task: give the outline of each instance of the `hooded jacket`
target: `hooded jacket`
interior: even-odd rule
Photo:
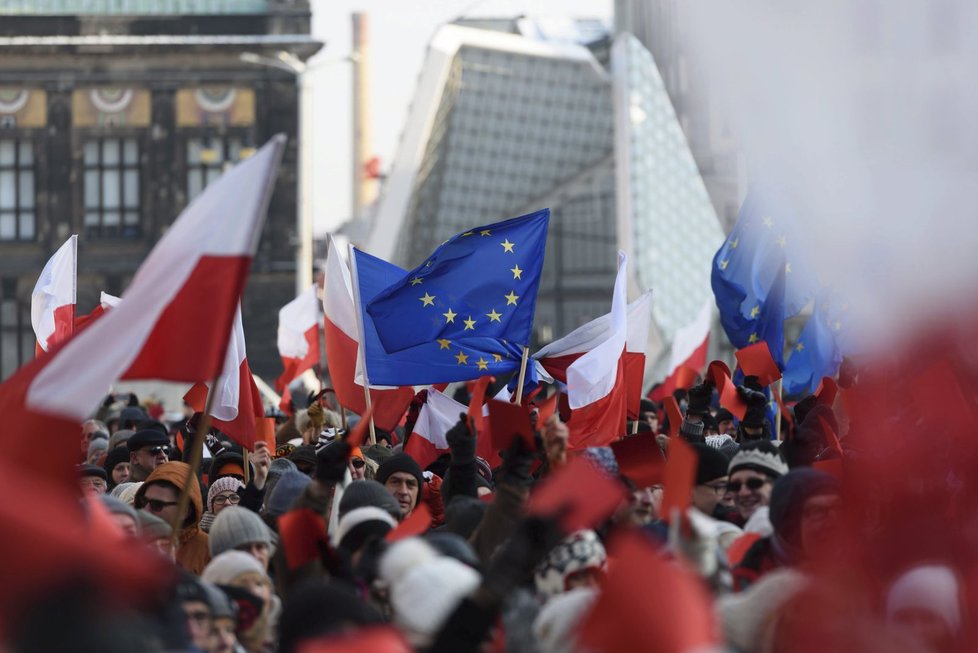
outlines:
[[[178,538],[179,547],[176,558],[179,565],[188,572],[199,575],[210,560],[208,535],[199,529],[198,523],[203,513],[203,504],[201,491],[197,478],[191,478],[189,494],[191,512],[185,521]],[[147,486],[159,481],[170,483],[181,491],[190,473],[190,467],[184,462],[169,462],[156,467],[136,493],[136,501],[137,505],[145,493]]]

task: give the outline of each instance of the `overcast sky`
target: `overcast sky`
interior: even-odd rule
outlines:
[[[351,66],[343,60],[351,51],[351,14],[356,11],[368,11],[372,62],[372,114],[374,149],[386,170],[393,158],[428,42],[439,26],[460,16],[510,16],[522,15],[599,18],[611,23],[613,0],[425,0],[313,0],[313,34],[327,44],[312,61],[311,86],[313,90],[313,123],[311,136],[315,146],[313,166],[312,199],[316,208],[316,233],[322,233],[350,218],[351,102]]]

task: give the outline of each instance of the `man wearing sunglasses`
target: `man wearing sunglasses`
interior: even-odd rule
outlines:
[[[744,521],[748,522],[759,510],[763,509],[763,514],[759,514],[756,520],[766,521],[767,507],[770,501],[772,486],[777,479],[788,472],[788,468],[779,451],[771,442],[762,440],[745,443],[731,460],[728,470],[727,492],[732,493],[734,498],[734,504]],[[744,530],[751,530],[747,524]]]
[[[168,462],[168,458],[170,442],[167,435],[156,429],[144,429],[133,434],[126,443],[130,453],[130,476],[128,480],[132,482],[146,481],[150,474],[159,466]]]
[[[166,462],[155,469],[136,493],[134,504],[137,509],[144,510],[170,524],[176,520],[180,525],[178,540],[177,563],[187,571],[199,575],[210,559],[208,535],[199,528],[198,523],[203,513],[203,503],[201,490],[196,477],[191,477],[189,464],[180,462]],[[181,516],[177,514],[179,495],[189,477],[189,505]]]

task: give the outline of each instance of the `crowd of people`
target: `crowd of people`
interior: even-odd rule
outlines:
[[[695,455],[695,470],[679,508],[665,508],[668,472],[654,479],[630,474],[617,446],[575,448],[560,412],[541,420],[533,401],[526,402],[535,430],[535,447],[516,437],[495,466],[476,455],[479,432],[464,414],[445,436],[450,451],[423,469],[404,449],[424,394],[419,395],[394,433],[376,430],[374,441],[351,446],[341,416],[320,396],[278,423],[274,450],[261,441],[249,453],[217,431],[199,432],[201,414],[167,424],[151,417],[135,396],[123,404],[111,396],[92,419],[82,424],[77,481],[82,504],[95,520],[97,502],[116,527],[117,547],[142,547],[165,571],[142,605],[115,605],[107,612],[88,600],[91,581],[79,581],[31,601],[9,636],[11,651],[192,651],[198,653],[297,653],[318,651],[545,652],[648,650],[637,642],[662,641],[660,650],[771,651],[822,650],[937,652],[968,649],[967,571],[937,545],[924,553],[907,551],[879,569],[855,571],[851,565],[890,533],[885,509],[852,501],[850,462],[860,460],[858,421],[842,399],[849,388],[802,398],[772,424],[764,390],[749,376],[737,390],[748,409],[740,420],[723,407],[710,381],[672,393],[683,422],[671,425],[663,405],[646,398],[623,434],[609,434],[608,442],[640,440],[667,471],[671,452],[686,447]],[[667,608],[644,606],[687,595],[670,584],[636,587],[621,611],[646,610],[650,638],[615,646],[582,633],[591,611],[629,575],[615,542],[637,533],[656,560],[679,571],[703,602],[679,599]],[[628,497],[584,528],[569,529],[561,514],[526,509],[536,489],[582,457]],[[696,611],[703,626],[693,639],[670,636],[669,629],[693,628],[683,614]],[[196,475],[187,461],[195,439],[206,454]],[[51,613],[67,626],[54,629],[37,615]],[[875,536],[853,531],[854,511]]]

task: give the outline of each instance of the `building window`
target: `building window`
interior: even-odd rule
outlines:
[[[232,165],[240,160],[246,152],[241,138],[190,138],[187,142],[187,193],[188,201],[192,200],[203,191],[208,184],[217,179]]]
[[[0,375],[5,380],[9,377],[23,364],[30,360],[34,353],[35,339],[31,323],[29,302],[18,302],[16,294],[17,282],[16,278],[4,278],[0,284]]]
[[[17,240],[33,240],[35,236],[35,193],[33,148],[30,141],[9,139],[2,139],[0,143],[0,240],[6,241]]]
[[[84,225],[86,235],[90,237],[117,238],[133,239],[141,235],[140,214],[140,199],[139,144],[136,138],[104,138],[87,140],[84,144]]]

